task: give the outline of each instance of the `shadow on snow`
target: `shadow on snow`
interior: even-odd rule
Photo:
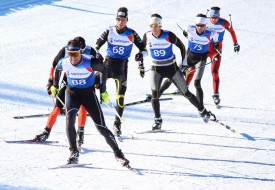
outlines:
[[[16,11],[24,8],[28,8],[33,6],[42,5],[51,4],[55,2],[62,1],[60,0],[15,0],[9,1],[11,0],[8,0],[4,1],[0,1],[0,16],[4,16],[8,14],[12,13]]]

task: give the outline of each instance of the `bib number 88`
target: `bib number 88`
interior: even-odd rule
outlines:
[[[85,85],[86,83],[86,81],[84,80],[72,80],[72,84],[77,85]]]
[[[154,54],[156,57],[161,56],[165,56],[166,53],[165,50],[154,50]]]

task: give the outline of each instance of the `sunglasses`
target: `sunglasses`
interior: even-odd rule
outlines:
[[[157,28],[161,26],[158,24],[152,24],[151,23],[150,28]]]
[[[78,57],[80,55],[80,51],[69,51],[67,52],[69,57]]]
[[[211,19],[218,19],[220,17],[211,17]]]
[[[200,24],[195,25],[198,27],[205,27],[207,25]]]
[[[127,21],[127,18],[116,18],[117,22],[118,21],[124,22]]]

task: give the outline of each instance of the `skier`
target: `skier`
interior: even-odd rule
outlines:
[[[155,116],[155,120],[152,127],[152,130],[157,130],[161,129],[162,125],[162,120],[160,112],[160,108],[159,97],[160,96],[159,89],[163,78],[167,78],[174,83],[180,92],[197,108],[199,112],[201,117],[205,118],[209,118],[215,115],[208,111],[207,111],[203,104],[199,102],[195,95],[191,93],[188,89],[184,78],[176,63],[176,59],[174,53],[173,55],[172,46],[173,44],[177,46],[181,53],[181,57],[183,61],[185,57],[185,46],[181,41],[175,34],[170,31],[166,30],[162,30],[162,17],[158,14],[152,14],[150,19],[150,23],[151,31],[146,32],[143,37],[143,43],[149,46],[150,54],[153,60],[151,70],[151,83],[152,97],[151,101],[153,109]]]
[[[71,154],[68,160],[68,164],[78,163],[79,151],[77,147],[76,138],[75,122],[78,109],[83,105],[93,120],[96,127],[101,135],[103,135],[106,141],[113,150],[116,158],[123,166],[127,166],[129,162],[124,156],[118,146],[113,134],[107,127],[105,124],[104,116],[102,111],[94,89],[94,71],[98,71],[102,73],[102,83],[100,87],[100,97],[103,102],[107,102],[109,96],[106,90],[106,69],[102,63],[102,60],[96,58],[92,58],[85,56],[81,54],[81,44],[76,40],[70,40],[66,49],[69,57],[64,59],[60,61],[55,69],[54,84],[51,88],[52,95],[56,95],[58,91],[59,80],[61,80],[60,75],[62,71],[66,73],[67,79],[67,83],[65,93],[66,119],[66,131],[70,147]]]
[[[219,34],[218,43],[219,44],[217,48],[215,50],[214,43],[211,43],[208,50],[208,58],[209,56],[212,62],[211,65],[211,69],[213,80],[213,97],[212,95],[215,104],[217,105],[220,103],[219,88],[220,81],[219,76],[219,71],[221,60],[222,44],[224,36],[225,30],[226,29],[231,35],[233,41],[234,47],[234,51],[238,53],[240,50],[240,45],[238,44],[236,35],[231,23],[225,19],[224,18],[220,18],[220,8],[218,7],[211,7],[210,13],[210,17],[207,20],[207,28],[215,31]],[[194,73],[192,68],[189,68],[189,73],[186,80],[187,80],[187,84],[189,84],[193,77]],[[214,57],[216,57],[216,61],[213,61]],[[219,51],[219,53],[217,56],[217,51]]]
[[[128,9],[125,7],[120,7],[117,12],[116,19],[116,26],[111,26],[103,32],[96,42],[95,49],[99,50],[104,43],[107,42],[107,55],[105,59],[104,64],[106,66],[108,75],[107,78],[114,78],[116,85],[116,91],[117,95],[116,100],[116,110],[121,118],[124,110],[124,100],[127,87],[127,79],[128,59],[130,56],[132,49],[134,43],[140,52],[135,55],[137,59],[140,63],[139,67],[140,75],[144,74],[143,60],[143,56],[147,56],[147,51],[139,35],[132,29],[127,27],[128,17]],[[115,119],[113,128],[115,136],[120,136],[122,132],[121,131],[121,123],[120,118],[116,116]]]
[[[32,140],[34,141],[38,141],[42,142],[47,140],[50,134],[52,128],[56,121],[57,117],[61,112],[62,114],[62,108],[64,107],[63,103],[65,98],[65,86],[63,86],[59,91],[57,95],[58,98],[56,100],[55,106],[53,110],[48,118],[46,126],[44,130],[41,134],[36,135],[36,137]],[[78,115],[78,145],[81,146],[84,142],[84,128],[86,121],[87,113],[83,106],[81,106]],[[68,57],[68,55],[65,47],[63,47],[56,56],[53,61],[52,66],[50,70],[50,74],[47,86],[47,90],[49,95],[51,95],[51,93],[50,89],[53,84],[53,79],[54,69],[57,65],[58,61]],[[76,40],[80,42],[81,46],[81,53],[92,57],[96,57],[97,55],[96,51],[90,46],[86,46],[86,44],[85,39],[79,36],[74,38]],[[97,85],[99,82],[99,76],[100,78],[99,72],[96,76]],[[64,78],[63,82],[66,83],[66,78]]]
[[[187,69],[192,70],[196,74],[195,78],[194,85],[196,89],[196,96],[199,102],[204,106],[203,99],[203,91],[201,85],[201,81],[204,71],[207,58],[208,50],[210,44],[212,43],[213,47],[216,51],[215,57],[219,55],[216,49],[219,47],[218,38],[218,33],[214,31],[210,30],[206,28],[207,20],[206,15],[202,14],[198,14],[196,18],[195,25],[189,25],[185,31],[184,29],[184,36],[188,38],[188,43],[187,58],[181,66],[181,70],[184,76]],[[161,93],[170,86],[171,82],[166,80],[161,88]],[[190,82],[187,74],[187,86]]]

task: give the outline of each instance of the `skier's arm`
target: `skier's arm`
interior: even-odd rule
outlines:
[[[102,47],[100,46],[103,46],[107,40],[108,34],[109,34],[109,30],[107,28],[97,40],[95,47],[96,50],[98,50]]]
[[[169,33],[169,38],[170,42],[176,45],[180,50],[180,51],[182,58],[182,63],[185,58],[185,47],[183,43],[174,33],[170,32]]]
[[[148,55],[148,50],[147,52],[146,46],[145,44],[138,34],[134,31],[133,30],[134,39],[134,43],[137,47],[139,50],[139,54],[140,52],[143,56],[144,57]]]
[[[236,44],[237,42],[237,38],[234,30],[232,25],[226,20],[225,21],[222,25],[223,26],[224,26],[226,30],[230,33],[233,41],[233,44]]]
[[[90,55],[95,58],[97,57],[97,51],[93,48],[91,46],[91,50]]]
[[[58,63],[59,60],[63,58],[64,58],[65,54],[65,47],[63,47],[58,53],[55,57],[52,63],[52,67],[50,69],[49,82],[52,82],[53,81],[54,71],[55,68]]]
[[[55,68],[54,73],[53,86],[57,88],[59,88],[59,80],[64,80],[60,78],[62,73],[62,60],[61,58]]]
[[[91,59],[91,65],[90,65],[92,69],[92,70],[101,72],[102,74],[102,82],[100,86],[100,92],[102,93],[106,91],[106,85],[107,75],[106,68],[103,64],[103,60],[102,59],[92,58]]]

